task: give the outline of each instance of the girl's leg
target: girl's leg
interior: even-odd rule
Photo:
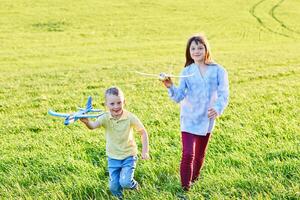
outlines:
[[[134,173],[136,166],[137,157],[135,156],[130,156],[122,161],[122,169],[120,175],[120,184],[122,188],[133,189],[137,189],[138,185],[137,181],[135,180],[134,179]]]
[[[182,132],[182,158],[180,167],[181,183],[182,187],[187,190],[188,190],[191,184],[192,175],[193,173],[193,165],[192,165],[195,153],[194,150],[195,142],[194,135],[186,132]]]
[[[200,171],[203,166],[203,164],[205,159],[205,155],[208,143],[210,137],[210,133],[206,133],[208,134],[205,136],[194,136],[196,137],[195,144],[195,156],[193,164],[193,169],[192,182],[196,181],[198,178],[200,174]]]

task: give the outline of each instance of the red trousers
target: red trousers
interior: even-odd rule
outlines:
[[[190,184],[197,180],[200,174],[200,171],[203,165],[208,142],[210,137],[210,133],[209,133],[205,136],[200,136],[192,134],[186,132],[182,132],[182,158],[180,167],[181,183],[182,187],[187,189],[192,185]]]

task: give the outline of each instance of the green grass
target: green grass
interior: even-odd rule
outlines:
[[[0,199],[110,199],[103,129],[90,131],[79,123],[64,127],[63,120],[46,115],[49,108],[64,112],[70,112],[83,105],[90,94],[94,99],[94,107],[103,109],[103,92],[108,86],[117,85],[123,89],[126,97],[126,108],[136,114],[144,123],[150,135],[151,161],[139,161],[135,176],[142,186],[139,192],[125,192],[126,199],[178,199],[182,197],[189,199],[300,199],[300,118],[299,114],[300,100],[300,25],[300,3],[296,0],[267,0],[173,1],[169,0],[147,1],[136,0],[120,1],[90,0],[86,1],[2,0],[0,6],[0,147]],[[179,167],[181,147],[179,127],[179,106],[169,100],[166,90],[159,81],[137,76],[132,71],[138,70],[151,73],[168,72],[177,74],[183,69],[186,40],[196,32],[205,32],[210,42],[214,59],[228,70],[230,82],[230,103],[223,116],[219,118],[209,145],[205,164],[200,179],[187,194],[181,192],[179,178]],[[137,135],[137,140],[140,148],[140,140]]]

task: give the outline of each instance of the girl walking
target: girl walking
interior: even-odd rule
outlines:
[[[180,116],[180,120],[182,143],[182,157],[180,167],[181,184],[184,190],[189,190],[192,183],[194,183],[198,178],[204,162],[207,146],[215,124],[215,119],[222,114],[228,103],[229,93],[229,86],[227,72],[222,66],[212,61],[211,54],[208,42],[204,35],[195,35],[188,39],[186,50],[186,62],[184,68],[181,72],[181,76],[187,76],[180,78],[180,83],[178,87],[174,85],[170,77],[163,81],[164,85],[168,88],[168,92],[171,99],[180,104],[181,109]],[[192,74],[194,76],[188,76]]]

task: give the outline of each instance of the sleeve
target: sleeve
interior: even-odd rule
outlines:
[[[178,103],[184,99],[186,95],[186,91],[187,87],[186,78],[185,79],[184,77],[180,79],[180,82],[178,87],[177,88],[174,84],[169,88],[168,89],[168,93],[170,98],[177,103]],[[181,75],[184,75],[184,71],[183,72],[182,70]]]
[[[106,113],[102,115],[97,118],[96,120],[97,124],[98,122],[97,127],[102,127],[100,126],[106,127],[107,117],[108,117],[107,113]]]
[[[221,68],[218,70],[217,77],[217,95],[218,97],[216,103],[215,101],[214,109],[219,113],[217,114],[221,115],[228,104],[229,94],[229,84],[227,71],[223,68]]]
[[[137,131],[145,130],[145,128],[141,121],[140,121],[138,117],[133,114],[132,113],[131,120],[131,126]]]

